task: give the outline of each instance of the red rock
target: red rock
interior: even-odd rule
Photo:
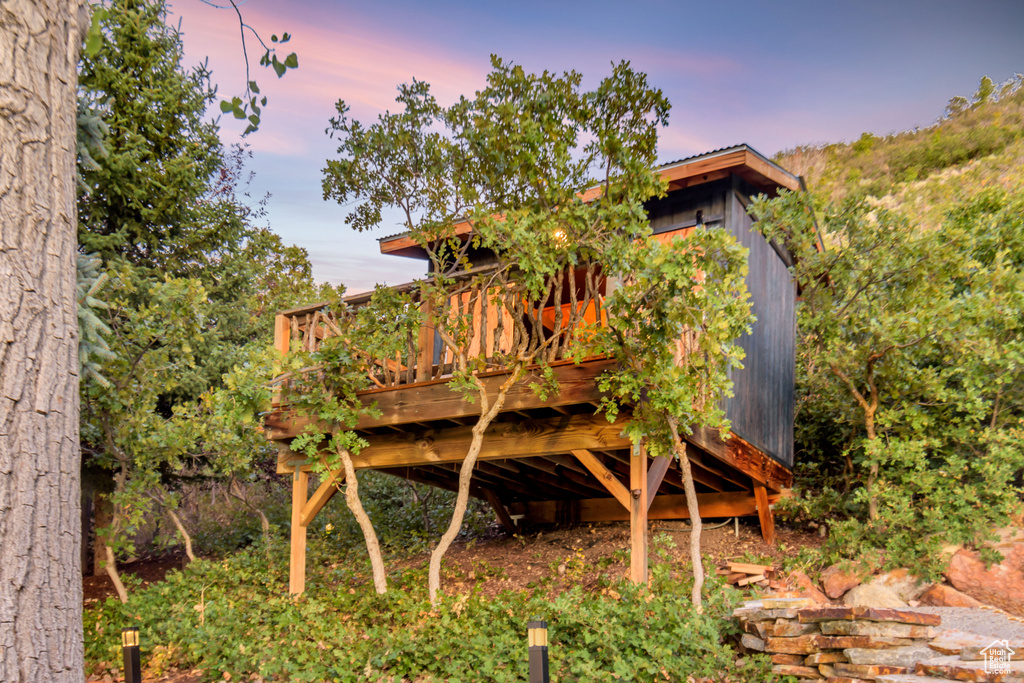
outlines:
[[[965,649],[974,646],[982,648],[991,643],[991,637],[962,631],[954,629],[948,629],[939,633],[938,637],[928,643],[929,647],[937,652],[947,655],[958,655]]]
[[[825,570],[822,574],[822,585],[825,593],[829,598],[836,599],[842,596],[845,592],[858,585],[862,582],[860,578],[852,572],[841,569],[839,565],[833,565]]]
[[[906,667],[902,667],[885,665],[865,664],[858,665],[846,663],[837,663],[834,665],[837,675],[869,679],[874,679],[881,675],[905,674],[911,671]]]
[[[807,655],[816,652],[820,649],[815,639],[821,637],[814,635],[804,635],[806,636],[788,637],[767,637],[765,640],[765,650],[772,653],[777,653]]]
[[[945,574],[948,581],[958,590],[986,604],[994,606],[1017,616],[1024,616],[1024,543],[1016,543],[999,549],[1005,558],[1001,563],[986,569],[977,552],[962,550],[954,555]]]
[[[920,596],[919,601],[921,605],[947,607],[980,607],[982,603],[968,595],[959,591],[952,587],[944,584],[935,584],[930,587]]]
[[[845,605],[856,607],[874,607],[892,609],[904,608],[908,606],[893,589],[881,584],[870,583],[856,586],[844,594],[842,600]]]
[[[847,658],[845,654],[841,652],[821,652],[809,655],[805,658],[803,663],[808,666],[826,664],[830,664],[838,662],[846,662]]]
[[[912,574],[908,568],[900,568],[878,575],[871,580],[870,584],[882,585],[892,590],[900,600],[907,602],[918,599],[927,587],[928,583],[922,580],[919,576]]]
[[[790,620],[781,620],[781,619],[772,624],[767,624],[764,626],[765,636],[789,637],[820,633],[820,631],[817,624],[804,624]]]
[[[814,636],[817,647],[822,650],[855,648],[862,649],[885,649],[913,645],[915,641],[907,638],[872,636],[848,636],[844,635],[832,636],[821,635]]]
[[[772,673],[784,676],[793,676],[798,678],[813,679],[823,679],[823,677],[817,668],[792,665],[772,665]]]
[[[809,598],[819,605],[828,604],[830,599],[822,592],[808,575],[801,571],[794,571],[788,575],[787,580],[792,587],[802,596]]]
[[[771,655],[771,660],[773,664],[794,665],[803,665],[805,659],[803,655],[777,653]]]
[[[939,626],[941,622],[941,616],[904,610],[890,609],[878,609],[867,607],[856,607],[846,606],[837,607],[806,608],[798,612],[797,617],[801,623],[806,623],[826,621],[862,619],[870,621],[891,622],[932,626]]]

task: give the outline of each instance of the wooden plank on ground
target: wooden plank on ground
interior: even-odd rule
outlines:
[[[629,521],[629,513],[613,497],[572,501],[546,501],[515,503],[508,507],[512,514],[525,514],[527,521],[538,523],[552,523],[557,521],[556,508],[573,508],[567,513],[577,522]],[[697,493],[699,510],[703,519],[755,515],[757,511],[753,495],[749,492]],[[649,508],[648,519],[688,519],[689,515],[685,494],[658,496]],[[780,499],[777,494],[769,494],[769,502]]]
[[[773,566],[769,565],[764,565],[733,562],[727,562],[728,569],[732,572],[742,572],[748,574],[763,574],[773,570]]]
[[[598,480],[626,510],[632,505],[629,492],[626,488],[611,471],[607,469],[604,465],[591,451],[583,449],[571,450],[572,455],[578,459]]]

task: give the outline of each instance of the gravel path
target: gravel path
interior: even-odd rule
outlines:
[[[920,606],[915,608],[901,608],[910,611],[940,615],[942,619],[941,629],[952,629],[1020,642],[1024,642],[1024,623],[1012,620],[1002,613],[991,610],[959,607],[930,607]]]

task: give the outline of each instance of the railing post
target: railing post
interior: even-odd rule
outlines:
[[[421,302],[421,308],[422,322],[419,330],[418,345],[418,353],[416,361],[416,382],[422,382],[430,380],[432,376],[434,349],[435,333],[434,325],[429,322],[432,311],[429,299]]]
[[[547,635],[547,626],[546,621],[528,621],[529,683],[549,683]]]
[[[288,316],[279,313],[275,316],[274,339],[274,343],[275,349],[279,351],[282,357],[288,355],[290,344],[290,320]],[[274,387],[272,399],[272,406],[278,406],[281,402],[281,388],[279,385]],[[282,368],[280,363],[276,363],[273,374],[276,376],[282,373]]]

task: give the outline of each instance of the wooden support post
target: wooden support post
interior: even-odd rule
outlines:
[[[766,487],[755,483],[753,487],[763,540],[770,545],[774,545],[775,541],[775,534],[773,516],[770,506]]]
[[[345,477],[343,469],[339,469],[327,473],[315,492],[303,506],[300,516],[301,526],[307,527],[316,515],[337,492],[341,483]]]
[[[646,448],[635,449],[630,461],[630,527],[631,547],[630,578],[633,583],[639,584],[648,582],[648,494],[647,459]]]
[[[484,497],[494,510],[501,524],[509,534],[516,534],[516,524],[499,498],[490,488],[481,488]]]
[[[428,381],[432,378],[435,335],[435,326],[429,323],[431,308],[429,300],[421,303],[421,310],[423,321],[419,330],[418,342],[418,352],[416,362],[416,382]]]
[[[647,500],[648,510],[652,505],[671,463],[671,459],[665,455],[654,458],[648,471]]]
[[[305,592],[306,527],[301,523],[302,510],[307,501],[308,489],[308,472],[303,471],[301,467],[296,467],[293,476],[292,514],[291,519],[289,582],[289,592],[296,595]]]
[[[606,468],[603,464],[590,450],[571,450],[571,452],[601,483],[626,509],[630,509],[632,504],[630,494],[613,473]]]

